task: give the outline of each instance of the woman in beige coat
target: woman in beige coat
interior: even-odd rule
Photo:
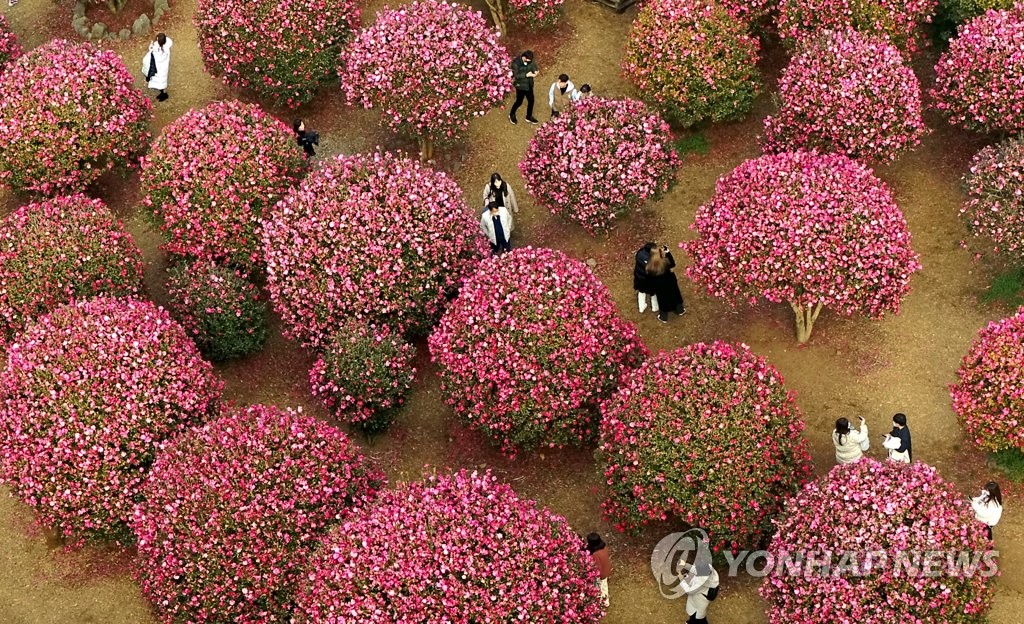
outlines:
[[[518,213],[519,209],[514,191],[508,183],[503,180],[499,173],[495,172],[491,176],[490,180],[485,186],[483,190],[483,206],[488,206],[491,202],[495,202],[499,207],[503,207],[512,213]]]
[[[832,434],[832,438],[836,451],[836,459],[839,464],[855,463],[863,457],[863,450],[862,445],[868,438],[868,430],[865,420],[861,415],[859,430],[851,429],[849,421],[845,418],[841,418],[836,421],[835,429]]]

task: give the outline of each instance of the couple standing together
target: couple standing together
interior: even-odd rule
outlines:
[[[641,314],[648,308],[647,297],[651,299],[650,309],[657,314],[660,321],[667,324],[670,309],[680,316],[685,313],[684,301],[674,272],[675,262],[668,247],[664,245],[660,246],[653,242],[648,242],[636,252],[633,283],[634,288],[638,293],[638,307]]]

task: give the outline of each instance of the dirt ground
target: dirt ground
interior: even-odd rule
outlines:
[[[710,196],[716,179],[747,158],[757,156],[761,119],[773,108],[767,87],[753,115],[742,123],[711,128],[705,133],[712,147],[706,156],[686,155],[674,190],[644,214],[626,219],[610,236],[593,238],[535,206],[525,193],[516,166],[534,129],[526,123],[511,127],[502,109],[475,120],[466,146],[441,153],[439,164],[457,177],[473,207],[487,175],[496,170],[516,186],[523,207],[514,242],[560,248],[578,258],[596,258],[598,275],[611,290],[623,316],[635,320],[652,351],[715,339],[745,342],[776,365],[798,398],[819,475],[833,466],[830,426],[836,417],[865,414],[874,432],[881,433],[896,410],[909,414],[917,458],[934,465],[968,494],[991,476],[984,457],[966,444],[951,409],[946,387],[978,328],[1010,311],[978,303],[990,280],[990,269],[959,246],[966,233],[955,215],[962,197],[957,182],[982,140],[950,130],[935,117],[928,119],[935,130],[919,149],[877,172],[891,185],[909,222],[923,265],[900,315],[876,322],[822,313],[809,346],[796,346],[788,305],[733,310],[681,279],[689,314],[661,326],[650,313],[639,318],[630,281],[632,251],[650,237],[673,245],[691,236],[688,228],[698,205]],[[601,481],[589,449],[551,452],[509,463],[458,424],[443,405],[425,346],[421,346],[416,390],[394,429],[365,448],[396,481],[418,477],[424,466],[490,468],[521,492],[565,515],[578,532],[600,531],[609,542],[615,563],[609,624],[683,622],[683,604],[661,598],[648,569],[649,556],[663,529],[652,529],[640,538],[626,539],[600,519]],[[8,496],[0,496],[0,624],[148,623],[154,621],[126,571],[125,556],[91,550],[71,554],[33,525],[30,510]],[[597,94],[617,96],[632,93],[617,69],[635,8],[621,15],[582,0],[567,0],[567,19],[557,32],[507,42],[511,51],[534,48],[541,66],[540,93],[558,73],[567,72],[578,85],[589,81]],[[297,406],[325,417],[310,397],[305,379],[311,358],[275,333],[265,350],[250,359],[218,367],[233,401]],[[153,134],[189,109],[237,94],[203,72],[191,22],[194,0],[177,1],[160,28],[174,39],[169,102],[157,103]],[[376,113],[345,107],[333,89],[296,113],[323,134],[323,156],[382,147],[412,150],[412,144],[385,135],[376,126]],[[997,533],[1002,573],[991,618],[993,624],[1014,624],[1022,621],[1024,582],[1015,574],[1024,568],[1016,487],[1008,484],[1006,513]],[[147,256],[147,283],[155,301],[163,301],[164,266],[159,235],[140,214],[137,176],[104,180],[99,193],[125,221]],[[26,47],[34,47],[55,36],[72,37],[69,6],[41,0],[23,0],[14,8],[1,7]],[[766,622],[755,580],[728,579],[712,610],[712,621],[736,624]],[[147,41],[131,41],[112,45],[136,74]],[[771,48],[764,63],[769,88],[785,58]],[[0,215],[27,201],[0,191]],[[538,117],[546,119],[546,98],[538,93]],[[363,13],[366,22],[383,3],[377,0]],[[929,83],[929,62],[921,62],[918,74]],[[283,120],[294,116],[290,111],[274,110]]]

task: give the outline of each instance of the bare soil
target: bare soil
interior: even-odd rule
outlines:
[[[745,342],[781,370],[802,411],[819,475],[834,464],[829,434],[835,417],[864,414],[875,432],[882,432],[894,411],[907,412],[914,430],[916,458],[935,465],[967,494],[993,475],[984,457],[967,445],[950,407],[947,385],[978,328],[1010,311],[978,302],[992,275],[959,245],[966,234],[957,217],[960,178],[983,140],[948,129],[937,117],[929,120],[935,129],[919,149],[877,173],[891,185],[906,215],[924,265],[900,314],[877,322],[822,313],[809,346],[796,346],[789,307],[769,305],[734,310],[682,279],[688,314],[661,326],[652,315],[638,316],[630,280],[631,254],[646,239],[673,244],[688,238],[695,209],[712,194],[715,180],[745,159],[758,155],[761,120],[773,107],[768,93],[786,56],[770,46],[763,64],[768,86],[748,120],[705,130],[711,149],[707,155],[685,157],[675,189],[645,212],[626,219],[608,236],[593,238],[535,205],[525,193],[516,166],[534,130],[528,124],[510,125],[502,108],[475,121],[465,144],[438,154],[438,164],[456,176],[473,207],[487,175],[497,170],[520,191],[522,210],[514,243],[557,247],[576,257],[597,259],[597,274],[610,289],[624,317],[635,320],[652,351],[713,339]],[[661,598],[647,568],[650,551],[666,527],[653,528],[639,538],[625,538],[600,519],[601,481],[590,449],[549,452],[508,462],[458,423],[440,400],[437,379],[422,343],[418,379],[411,399],[392,431],[364,447],[396,481],[417,478],[426,466],[490,468],[521,492],[565,515],[578,532],[600,531],[610,544],[616,566],[608,624],[673,623],[685,620],[682,604]],[[34,525],[28,508],[4,495],[0,500],[0,624],[154,623],[121,554],[91,550],[70,552]],[[635,9],[620,15],[584,0],[568,0],[566,25],[546,34],[510,37],[509,50],[535,49],[542,73],[538,81],[538,118],[547,119],[546,84],[564,71],[578,84],[589,82],[597,94],[617,96],[633,92],[619,71],[622,49]],[[310,396],[305,378],[312,359],[280,336],[276,325],[272,340],[258,356],[219,367],[232,401],[298,406],[327,418]],[[188,110],[228,96],[251,100],[250,94],[234,92],[204,72],[191,23],[195,0],[182,0],[159,27],[175,40],[168,101],[156,104],[153,133]],[[383,148],[415,151],[413,143],[389,136],[378,128],[376,113],[348,108],[331,88],[300,111],[270,110],[283,119],[300,116],[323,135],[322,156]],[[1015,574],[1024,568],[1017,486],[1007,484],[1007,509],[997,535],[1002,573],[990,622],[1016,624],[1022,621],[1024,581]],[[121,216],[146,254],[148,290],[157,302],[164,301],[165,262],[159,248],[161,237],[140,213],[138,179],[109,176],[96,191]],[[57,37],[71,38],[69,7],[42,0],[24,0],[14,8],[0,7],[27,48]],[[713,621],[737,624],[766,622],[755,580],[727,579],[712,612]],[[148,42],[136,40],[109,44],[135,69]],[[0,191],[0,215],[29,200]],[[367,22],[384,3],[373,0],[363,14]],[[930,83],[930,60],[917,67],[924,82]]]

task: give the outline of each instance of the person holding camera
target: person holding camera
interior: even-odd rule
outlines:
[[[296,134],[296,139],[298,144],[304,151],[308,159],[317,156],[313,145],[319,145],[320,138],[319,134],[313,131],[307,131],[303,119],[295,119],[293,122],[293,129]]]
[[[976,515],[976,520],[983,523],[986,527],[988,539],[993,540],[993,527],[1000,521],[1003,509],[1001,492],[997,482],[991,481],[984,486],[979,496],[970,499],[971,505]]]
[[[885,434],[883,441],[883,445],[888,451],[888,456],[889,460],[905,463],[912,463],[912,448],[910,431],[907,425],[907,418],[905,414],[898,413],[893,416],[893,429],[889,434]]]
[[[864,451],[868,442],[868,429],[864,417],[859,416],[859,429],[852,429],[847,418],[840,418],[836,421],[835,428],[832,434],[832,438],[836,451],[836,460],[838,464],[845,464],[854,463],[862,459]]]
[[[512,61],[513,85],[516,92],[516,97],[509,114],[509,120],[514,125],[518,123],[516,112],[525,100],[527,104],[526,119],[530,124],[536,124],[540,122],[534,116],[533,112],[535,100],[534,93],[534,79],[539,73],[537,65],[534,61],[534,53],[530,50],[526,50],[518,57]]]

